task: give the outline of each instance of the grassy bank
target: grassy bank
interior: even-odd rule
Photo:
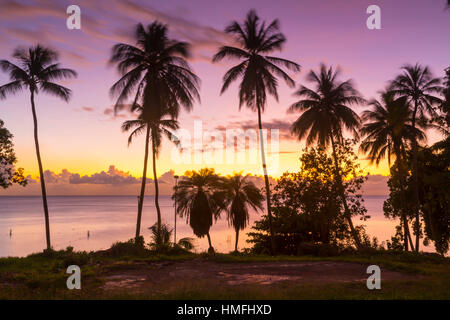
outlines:
[[[392,252],[355,253],[333,257],[297,256],[272,256],[241,254],[218,254],[214,255],[183,253],[168,255],[161,255],[146,251],[130,254],[113,255],[102,252],[74,252],[70,250],[31,255],[24,258],[0,258],[0,299],[450,299],[450,259],[435,255]],[[236,286],[228,285],[212,285],[211,281],[199,279],[195,280],[180,275],[169,282],[161,283],[156,282],[151,285],[144,284],[135,290],[121,286],[105,289],[105,284],[110,283],[110,275],[119,279],[123,275],[131,276],[150,272],[159,272],[163,274],[166,268],[176,265],[179,271],[186,264],[194,264],[200,268],[204,265],[228,265],[268,263],[275,265],[290,262],[309,262],[323,261],[365,264],[377,264],[384,270],[396,271],[408,276],[408,280],[382,281],[382,290],[368,290],[363,282],[343,282],[315,284],[292,281],[284,281],[267,285],[255,283]],[[82,290],[67,290],[66,285],[66,268],[71,264],[80,265],[82,272]]]

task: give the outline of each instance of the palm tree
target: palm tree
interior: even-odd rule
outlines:
[[[214,63],[225,58],[239,59],[241,62],[227,71],[223,78],[221,93],[227,90],[230,84],[239,78],[242,78],[239,91],[239,110],[244,104],[253,111],[257,111],[262,165],[264,174],[266,193],[267,208],[271,240],[271,250],[274,255],[275,245],[273,233],[271,208],[270,203],[270,188],[265,157],[261,115],[265,108],[268,94],[278,100],[278,94],[277,90],[278,84],[277,77],[281,77],[290,87],[294,87],[295,83],[292,79],[281,67],[296,72],[300,71],[300,65],[291,61],[269,55],[272,51],[280,50],[287,39],[280,31],[278,20],[273,20],[267,27],[265,22],[261,22],[255,11],[251,10],[247,15],[246,20],[241,24],[234,20],[224,31],[236,37],[239,47],[227,46],[222,46],[213,58]]]
[[[76,72],[70,69],[62,68],[58,62],[58,54],[50,49],[37,45],[26,49],[18,48],[14,51],[13,56],[19,62],[19,66],[7,60],[0,60],[0,67],[4,72],[8,72],[11,82],[0,87],[0,99],[5,99],[8,94],[15,94],[26,88],[30,91],[30,98],[34,127],[34,138],[39,170],[41,188],[45,220],[46,240],[47,250],[51,249],[49,218],[44,172],[40,153],[37,118],[34,96],[41,91],[58,97],[68,102],[71,95],[71,90],[54,82],[58,80],[76,77]]]
[[[253,182],[248,180],[249,175],[243,176],[240,173],[226,178],[225,183],[228,188],[228,192],[227,199],[229,203],[227,214],[228,223],[234,228],[236,233],[235,246],[235,252],[238,252],[238,247],[239,231],[245,229],[249,221],[249,214],[248,210],[250,206],[254,211],[263,210],[263,205],[264,197],[259,188],[257,188]]]
[[[150,247],[158,251],[162,251],[170,249],[171,247],[176,248],[182,248],[188,251],[192,250],[194,247],[193,238],[187,237],[180,239],[177,243],[173,243],[170,241],[173,230],[166,224],[162,223],[158,229],[158,223],[156,223],[148,229],[150,229],[152,233]]]
[[[390,83],[391,91],[399,97],[406,97],[412,108],[411,124],[414,131],[416,127],[417,118],[426,118],[427,113],[433,116],[437,115],[433,105],[441,103],[441,99],[432,94],[438,94],[442,92],[441,82],[441,78],[434,78],[429,68],[417,64],[415,65],[406,65],[401,68],[403,73],[399,75]],[[416,237],[415,250],[419,252],[420,226],[419,203],[418,174],[417,166],[418,144],[417,137],[413,137],[412,142],[412,175],[413,197],[413,202],[415,218],[415,227]]]
[[[369,155],[370,162],[378,165],[386,156],[392,177],[393,175],[391,164],[391,158],[395,158],[399,177],[399,184],[402,202],[402,207],[401,217],[404,229],[404,245],[405,251],[408,251],[408,240],[413,251],[414,248],[409,231],[406,208],[408,207],[405,194],[406,174],[405,166],[406,156],[405,148],[412,140],[414,136],[416,136],[423,140],[427,139],[424,132],[418,129],[413,129],[411,125],[408,123],[412,113],[406,98],[402,97],[395,99],[395,95],[390,91],[380,92],[381,98],[381,102],[375,99],[371,100],[369,104],[373,109],[364,111],[362,117],[365,123],[361,130],[361,134],[365,137],[360,146],[360,150]],[[415,135],[412,132],[416,131]]]
[[[220,177],[215,173],[214,169],[205,168],[198,171],[187,171],[178,183],[177,188],[172,198],[177,201],[177,213],[182,217],[186,217],[186,220],[192,228],[195,235],[201,238],[206,235],[208,239],[209,247],[209,252],[214,252],[209,231],[214,221],[218,219],[222,210],[226,210],[226,190]]]
[[[292,126],[292,132],[301,140],[306,137],[306,143],[308,146],[312,144],[316,141],[322,146],[326,148],[331,144],[335,167],[335,179],[345,212],[347,221],[351,230],[356,245],[359,249],[361,246],[360,238],[353,225],[344,190],[340,166],[338,162],[336,150],[336,145],[343,141],[343,128],[351,132],[355,138],[358,138],[357,130],[361,121],[359,117],[349,106],[356,104],[363,104],[365,101],[354,87],[353,82],[349,80],[342,82],[338,80],[340,73],[339,69],[334,71],[332,67],[327,68],[323,63],[320,67],[320,74],[311,70],[307,77],[307,81],[315,83],[315,89],[311,89],[302,85],[295,94],[302,99],[295,103],[289,108],[289,112],[300,111],[302,113]]]
[[[178,143],[178,139],[172,134],[171,130],[177,130],[179,127],[177,120],[170,118],[165,118],[171,116],[170,111],[172,110],[163,110],[161,115],[160,113],[157,118],[154,116],[145,118],[145,108],[136,103],[131,110],[139,112],[138,113],[137,119],[125,121],[122,125],[122,130],[126,132],[133,129],[128,139],[128,144],[130,145],[134,137],[145,132],[146,139],[145,146],[143,176],[141,184],[141,192],[139,200],[144,197],[145,187],[146,183],[149,143],[151,140],[152,154],[153,174],[153,178],[155,186],[155,205],[157,212],[157,226],[161,226],[161,215],[159,203],[159,192],[158,179],[156,169],[156,162],[160,149],[163,135],[164,135],[173,142]]]
[[[166,26],[154,21],[146,28],[141,24],[137,25],[135,34],[136,40],[136,46],[122,43],[117,44],[113,47],[110,63],[116,63],[121,77],[110,89],[111,95],[118,97],[114,108],[116,112],[122,108],[129,97],[133,96],[134,100],[132,106],[142,99],[143,113],[143,119],[161,119],[162,114],[169,112],[173,119],[177,118],[181,107],[188,111],[192,109],[194,100],[199,100],[199,79],[191,70],[186,60],[189,55],[189,44],[169,39],[167,35],[168,31]],[[143,178],[138,206],[138,211],[135,237],[139,238],[145,187],[145,174]],[[157,209],[158,221],[161,222],[161,214],[158,206]]]
[[[444,126],[446,125],[448,129],[450,126],[450,67],[449,67],[445,69],[446,76],[445,74],[444,81],[444,98],[445,98],[441,106],[441,111],[442,111],[445,123]]]

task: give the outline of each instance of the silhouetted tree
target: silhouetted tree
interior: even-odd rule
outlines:
[[[238,247],[239,231],[245,229],[249,221],[249,213],[248,211],[249,207],[256,211],[263,210],[263,205],[264,197],[259,188],[257,188],[253,182],[248,180],[249,176],[242,176],[240,173],[226,178],[225,183],[228,190],[227,199],[229,203],[227,211],[227,217],[229,225],[235,229],[236,236],[235,243],[235,252],[238,252]]]
[[[402,202],[402,206],[400,212],[400,216],[403,226],[404,234],[404,250],[408,252],[408,239],[412,249],[414,251],[409,230],[407,217],[408,213],[407,210],[408,206],[405,192],[407,171],[405,160],[407,162],[405,149],[409,147],[411,141],[416,136],[422,141],[426,139],[425,133],[417,128],[413,129],[409,122],[412,112],[409,107],[407,98],[403,97],[396,99],[394,93],[385,91],[380,93],[381,101],[374,99],[368,103],[373,109],[364,111],[363,115],[364,125],[361,129],[361,133],[365,137],[360,146],[361,151],[368,154],[371,164],[375,163],[377,166],[386,156],[392,177],[394,174],[393,170],[397,170],[399,184]],[[396,164],[395,169],[391,164],[391,158],[395,158]]]
[[[335,157],[327,151],[325,147],[320,145],[316,147],[303,149],[300,160],[301,165],[299,172],[286,172],[278,179],[272,193],[272,201],[274,217],[273,223],[277,248],[281,254],[332,254],[339,247],[345,248],[354,242],[352,233],[349,227],[340,197],[340,191],[333,177],[335,173]],[[336,147],[336,156],[346,178],[344,186],[352,216],[359,216],[364,220],[368,218],[363,202],[362,196],[359,191],[365,179],[362,173],[353,150],[354,145],[349,141],[345,141]],[[263,216],[261,220],[257,221],[249,234],[249,242],[254,244],[252,251],[259,253],[267,252],[270,246],[268,236],[268,225],[267,216]],[[359,234],[365,235],[361,225],[355,228]]]
[[[166,224],[162,223],[160,228],[158,228],[158,224],[156,223],[149,228],[152,234],[151,237],[150,247],[158,252],[166,252],[173,248],[181,248],[188,251],[192,250],[194,247],[193,243],[194,239],[189,237],[185,237],[181,239],[175,244],[170,241],[172,234],[173,230]]]
[[[403,72],[394,79],[390,84],[392,92],[401,97],[406,97],[410,103],[412,109],[411,122],[412,127],[416,128],[416,123],[418,118],[426,119],[427,114],[435,117],[436,113],[435,106],[441,103],[441,99],[433,94],[439,94],[442,90],[440,78],[435,78],[428,67],[423,67],[418,64],[414,65],[406,65],[401,68]],[[418,180],[417,158],[418,150],[418,140],[416,137],[412,139],[412,171],[413,199],[415,219],[415,231],[416,237],[415,250],[419,252],[419,241],[421,232],[420,221],[419,191]]]
[[[359,136],[357,130],[360,126],[360,118],[349,106],[356,104],[361,104],[365,102],[350,80],[342,82],[338,80],[340,70],[333,71],[332,67],[328,68],[322,64],[320,68],[320,74],[311,70],[306,79],[315,84],[315,89],[311,89],[302,85],[295,94],[302,99],[292,105],[289,110],[291,112],[300,111],[302,113],[292,126],[292,132],[301,140],[306,138],[307,147],[315,142],[322,146],[327,147],[331,144],[333,154],[335,161],[335,179],[340,191],[341,200],[345,210],[347,220],[353,235],[356,246],[361,248],[361,242],[352,222],[343,185],[341,169],[337,160],[336,149],[338,144],[343,141],[343,129],[350,131],[356,139]]]
[[[26,178],[23,173],[23,168],[16,168],[15,166],[17,159],[13,148],[14,146],[12,140],[13,136],[5,126],[4,128],[4,123],[0,118],[0,187],[5,189],[9,187],[14,183],[18,184],[22,186],[26,186],[28,182]]]
[[[279,31],[279,24],[278,20],[274,20],[267,26],[265,22],[261,22],[255,11],[251,10],[247,15],[246,19],[242,24],[236,21],[232,22],[224,31],[235,36],[238,46],[225,46],[221,47],[212,60],[216,62],[226,58],[242,60],[239,64],[227,71],[223,78],[223,84],[221,93],[227,90],[230,84],[240,78],[242,78],[239,89],[239,109],[244,104],[253,111],[257,111],[262,164],[264,173],[266,192],[267,209],[270,225],[271,221],[270,188],[266,164],[263,140],[261,115],[265,108],[268,94],[278,100],[278,95],[277,90],[278,84],[277,77],[280,77],[292,88],[295,84],[291,77],[281,68],[283,67],[295,72],[299,71],[300,67],[297,63],[270,55],[271,52],[281,49],[286,40],[285,36]],[[272,255],[276,249],[272,247]],[[273,240],[272,227],[270,231]]]
[[[134,100],[133,105],[140,101],[143,107],[143,119],[160,119],[162,113],[169,112],[173,119],[177,118],[181,107],[188,111],[192,110],[194,99],[200,100],[198,89],[199,85],[199,79],[191,70],[186,60],[189,55],[189,47],[187,43],[169,39],[167,35],[168,31],[166,26],[154,21],[145,28],[141,23],[137,25],[135,33],[136,46],[122,43],[117,44],[113,47],[110,62],[116,64],[121,77],[110,89],[110,93],[114,96],[118,96],[114,109],[117,111],[124,107],[124,103],[132,96]],[[139,201],[136,229],[136,239],[140,234],[140,229],[145,187],[145,176],[143,176]],[[158,222],[160,226],[161,216],[159,207],[157,207]]]
[[[214,169],[205,168],[198,171],[187,171],[178,183],[176,190],[172,197],[177,203],[177,213],[182,217],[186,217],[186,220],[192,228],[195,235],[199,237],[207,236],[209,245],[209,252],[214,252],[209,232],[214,220],[217,220],[220,216],[221,211],[226,209],[226,196],[227,192],[221,179],[215,172]]]
[[[144,163],[141,192],[139,200],[145,196],[145,190],[148,158],[149,142],[151,142],[153,171],[153,178],[155,186],[155,205],[157,212],[157,226],[161,226],[161,216],[159,202],[159,191],[158,178],[156,170],[156,162],[161,146],[163,136],[164,136],[178,144],[178,139],[170,132],[179,128],[178,121],[170,118],[170,110],[164,110],[159,114],[149,117],[145,117],[145,108],[136,103],[131,110],[137,112],[137,119],[125,121],[122,126],[122,130],[125,132],[131,130],[133,130],[128,139],[128,144],[131,144],[134,137],[145,132],[145,144]]]
[[[30,93],[30,97],[34,126],[34,138],[39,170],[41,188],[45,218],[46,242],[48,251],[51,249],[49,218],[46,190],[43,167],[40,152],[38,136],[38,128],[36,111],[34,97],[40,91],[50,94],[62,99],[67,102],[71,94],[71,90],[54,82],[58,80],[76,77],[76,72],[70,69],[61,68],[59,63],[57,63],[58,56],[56,52],[48,48],[37,45],[28,49],[18,48],[14,51],[13,56],[19,62],[19,66],[6,60],[0,60],[0,67],[4,72],[8,72],[11,82],[4,85],[0,86],[0,99],[5,99],[8,94],[15,94],[26,88]]]

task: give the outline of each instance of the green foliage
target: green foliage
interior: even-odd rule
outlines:
[[[274,217],[273,221],[277,250],[282,254],[302,254],[306,251],[335,253],[337,250],[329,248],[346,247],[351,245],[351,233],[347,223],[338,188],[334,179],[335,169],[333,157],[325,151],[325,147],[320,146],[315,148],[305,149],[302,155],[300,172],[294,173],[284,173],[275,186],[272,197]],[[358,192],[366,178],[360,176],[360,169],[356,162],[356,156],[352,150],[352,144],[349,140],[337,147],[336,154],[341,169],[345,193],[348,199],[349,207],[352,216],[359,216],[363,219],[367,219],[362,197]],[[269,242],[267,232],[269,226],[267,216],[263,216],[262,220],[256,222],[253,228],[256,232],[250,232],[248,241],[253,244],[253,251],[259,253],[267,253]]]
[[[4,122],[0,119],[0,187],[5,189],[9,187],[14,183],[16,183],[22,186],[26,186],[28,183],[28,181],[24,175],[24,168],[14,168],[17,160],[13,147],[14,147],[12,140],[13,136],[4,126]]]
[[[179,254],[194,249],[193,238],[187,237],[180,239],[177,244],[171,243],[172,234],[173,230],[166,224],[162,223],[160,229],[158,229],[158,224],[156,223],[148,229],[152,231],[151,242],[148,244],[151,250],[157,253],[164,253],[166,254],[171,253],[175,253]]]
[[[135,238],[131,239],[126,242],[118,242],[114,243],[111,247],[103,252],[106,256],[114,257],[135,256],[143,256],[148,255],[148,251],[145,247],[144,239],[141,235],[137,239]]]

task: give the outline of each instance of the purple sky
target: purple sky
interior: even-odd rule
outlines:
[[[9,60],[12,50],[19,45],[27,46],[39,42],[59,50],[62,65],[78,70],[79,78],[63,83],[73,90],[73,99],[67,104],[52,97],[40,95],[36,102],[39,110],[40,134],[45,167],[56,172],[66,169],[82,174],[90,174],[104,170],[113,165],[136,176],[140,175],[143,149],[141,139],[127,149],[127,135],[120,132],[120,125],[124,118],[114,118],[108,113],[113,102],[108,93],[109,88],[118,78],[116,71],[107,65],[111,47],[118,42],[132,42],[131,35],[136,22],[149,23],[155,20],[168,24],[172,37],[191,42],[193,47],[192,67],[202,80],[201,104],[196,104],[191,114],[181,114],[181,126],[191,130],[194,119],[201,119],[208,128],[239,126],[256,120],[256,115],[245,109],[238,113],[237,87],[233,86],[223,96],[219,95],[222,76],[233,63],[228,61],[213,65],[210,60],[219,45],[231,40],[222,30],[232,19],[242,20],[249,9],[255,8],[264,20],[279,19],[287,41],[285,48],[277,55],[298,62],[302,67],[302,72],[294,77],[298,84],[304,82],[304,76],[312,68],[317,69],[320,62],[341,66],[344,78],[354,78],[358,88],[366,98],[373,98],[399,70],[404,63],[419,63],[429,65],[436,76],[442,76],[444,69],[450,65],[450,11],[445,11],[445,0],[350,0],[238,1],[194,0],[138,1],[22,1],[0,0],[0,58]],[[24,94],[0,102],[0,117],[14,134],[19,165],[35,176],[37,170],[33,145],[31,116],[28,96]],[[263,119],[267,124],[276,123],[284,131],[297,115],[287,115],[286,110],[295,100],[292,89],[280,82],[278,103],[270,99]],[[286,138],[281,141],[280,171],[295,170],[302,144]],[[382,30],[368,30],[366,26],[366,8],[372,4],[380,5],[382,14]],[[66,7],[74,3],[81,7],[82,30],[67,30],[66,25]],[[172,169],[181,174],[190,166],[176,166],[170,161],[170,145],[161,152],[160,174]],[[237,168],[224,166],[216,168],[226,174]],[[260,174],[259,169],[243,166],[244,171]],[[369,169],[374,173],[386,173],[386,167]],[[0,84],[6,83],[8,78],[0,73]],[[367,163],[362,161],[363,167],[367,168]],[[437,137],[430,135],[431,142]],[[360,106],[358,112],[366,107]]]

